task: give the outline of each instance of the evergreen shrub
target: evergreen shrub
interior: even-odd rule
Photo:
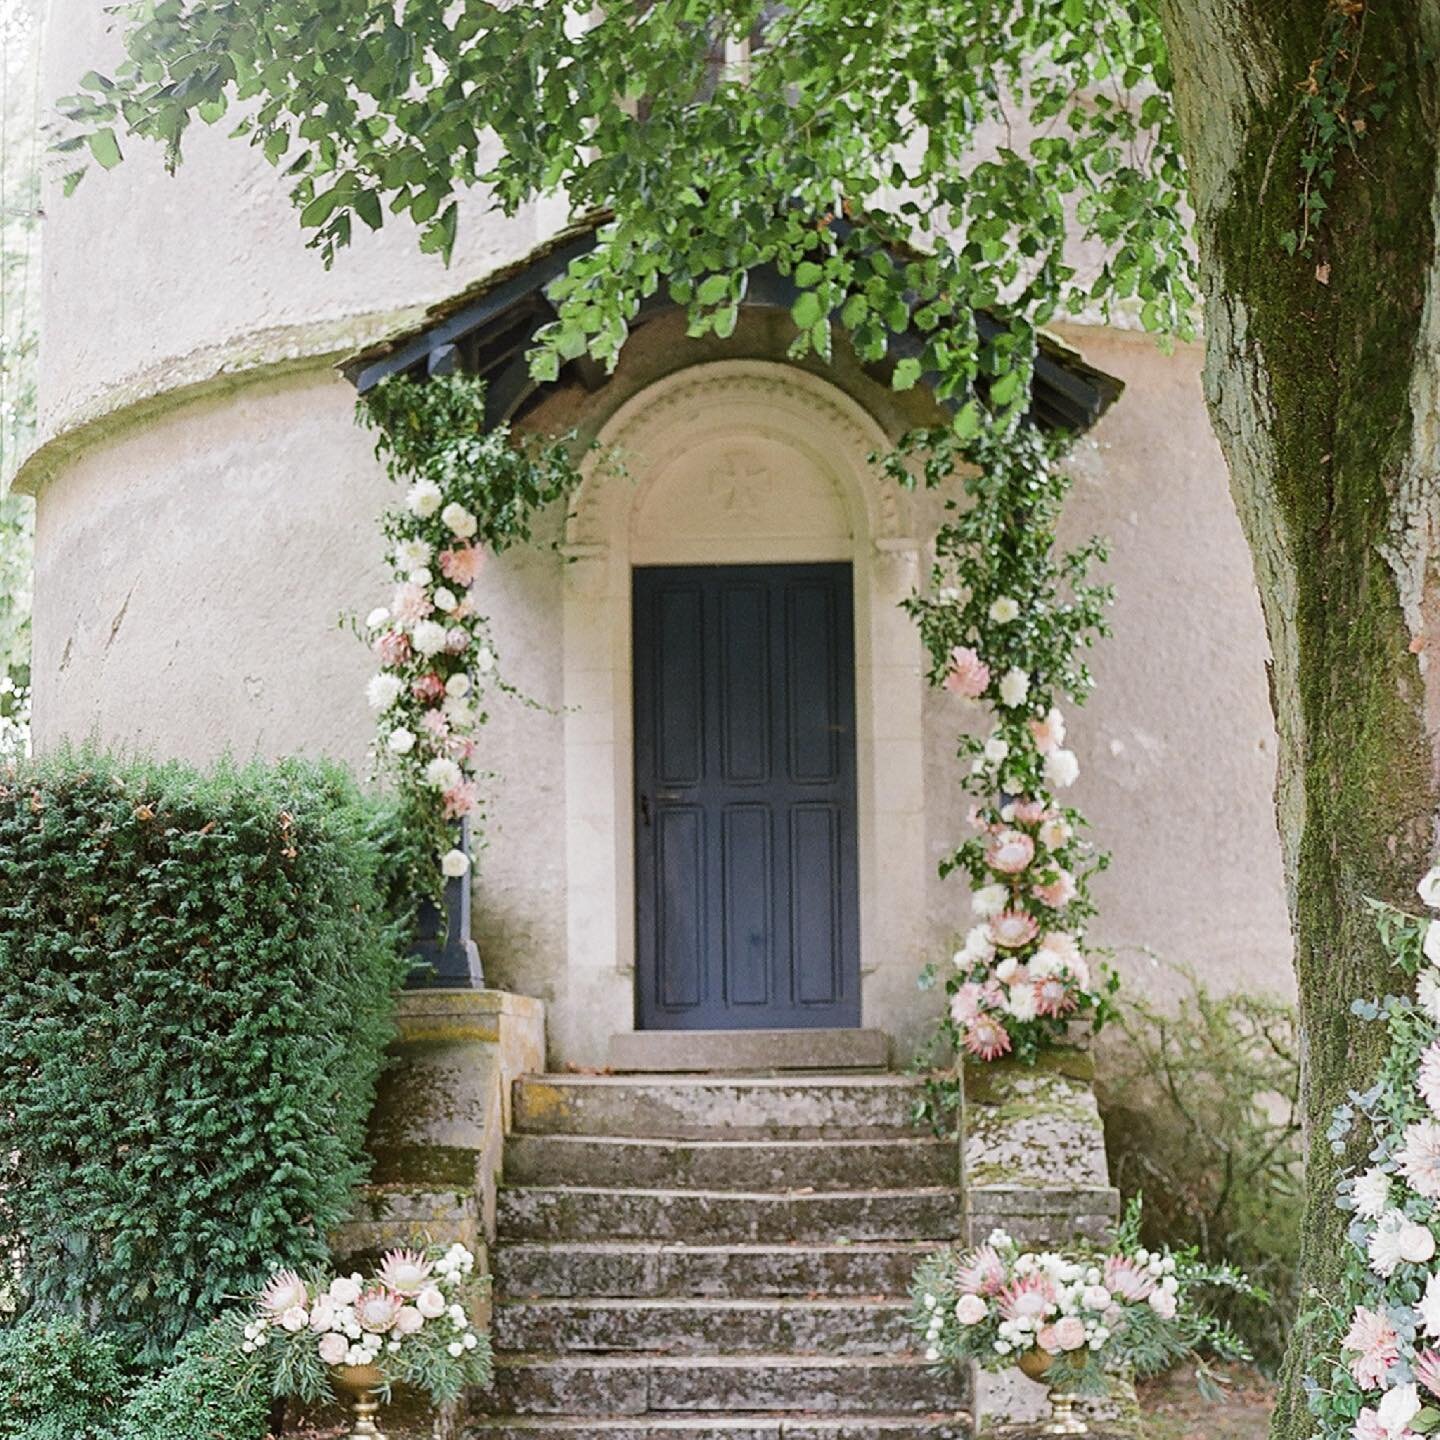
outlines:
[[[163,1365],[184,1332],[210,1319],[228,1298],[257,1287],[275,1264],[317,1260],[364,1172],[363,1133],[390,1030],[393,995],[402,978],[409,906],[394,906],[396,853],[387,815],[335,767],[295,761],[195,769],[72,751],[0,770],[0,1197],[21,1256],[19,1302],[24,1312],[81,1312],[120,1341],[126,1365]]]
[[[125,1380],[114,1341],[87,1332],[75,1318],[56,1316],[43,1319],[29,1317],[0,1329],[0,1440],[110,1440],[110,1424],[124,1395]]]

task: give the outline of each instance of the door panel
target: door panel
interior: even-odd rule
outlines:
[[[778,1028],[859,1024],[852,586],[846,564],[651,568],[634,571],[634,627],[637,913],[637,1023],[643,1028]]]

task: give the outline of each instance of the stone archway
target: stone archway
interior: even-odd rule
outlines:
[[[719,361],[677,371],[628,399],[602,428],[565,531],[564,616],[567,961],[564,985],[551,1007],[560,1052],[594,1049],[596,1025],[613,1034],[633,1028],[634,929],[631,575],[634,566],[842,561],[852,564],[854,580],[862,1008],[880,970],[913,970],[919,953],[926,871],[921,724],[924,685],[919,635],[899,605],[919,579],[919,549],[910,529],[907,498],[876,473],[867,456],[889,444],[878,424],[845,393],[807,372],[770,361]]]

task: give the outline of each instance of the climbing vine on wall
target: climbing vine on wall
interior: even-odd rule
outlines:
[[[1106,556],[1098,538],[1067,551],[1056,546],[1056,525],[1071,482],[1059,463],[1064,444],[1027,425],[992,429],[958,448],[951,430],[910,437],[889,461],[892,473],[903,476],[908,461],[933,482],[959,469],[965,475],[960,492],[947,499],[928,587],[908,600],[930,661],[930,681],[955,698],[960,723],[983,716],[983,725],[968,724],[956,744],[974,832],[941,861],[941,875],[962,871],[969,880],[975,921],[944,971],[947,1004],[936,1040],[985,1062],[1010,1054],[1032,1062],[1042,1047],[1060,1041],[1077,1018],[1100,1026],[1108,1016],[1116,978],[1086,945],[1086,925],[1095,912],[1089,881],[1109,860],[1087,842],[1082,814],[1062,799],[1080,772],[1074,752],[1066,746],[1065,702],[1081,704],[1094,683],[1082,652],[1107,630],[1105,615],[1112,589],[1088,578],[1093,564]],[[959,1086],[941,1071],[928,1103],[940,1111],[958,1102]]]
[[[402,499],[380,518],[394,587],[389,602],[369,613],[362,627],[379,665],[366,690],[377,717],[376,756],[399,790],[410,826],[437,862],[428,875],[419,877],[420,894],[438,890],[446,877],[462,877],[469,871],[469,857],[455,842],[456,822],[481,820],[484,759],[479,738],[493,693],[511,688],[503,678],[479,586],[487,557],[530,539],[537,512],[568,497],[580,482],[569,439],[516,438],[507,424],[485,427],[485,383],[471,375],[455,374],[417,382],[402,376],[384,379],[359,402],[358,417],[379,432],[376,449],[392,480],[404,486]]]

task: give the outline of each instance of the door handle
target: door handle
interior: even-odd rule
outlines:
[[[651,823],[651,812],[649,799],[648,795],[641,794],[639,798],[639,806],[642,825],[649,829]]]

